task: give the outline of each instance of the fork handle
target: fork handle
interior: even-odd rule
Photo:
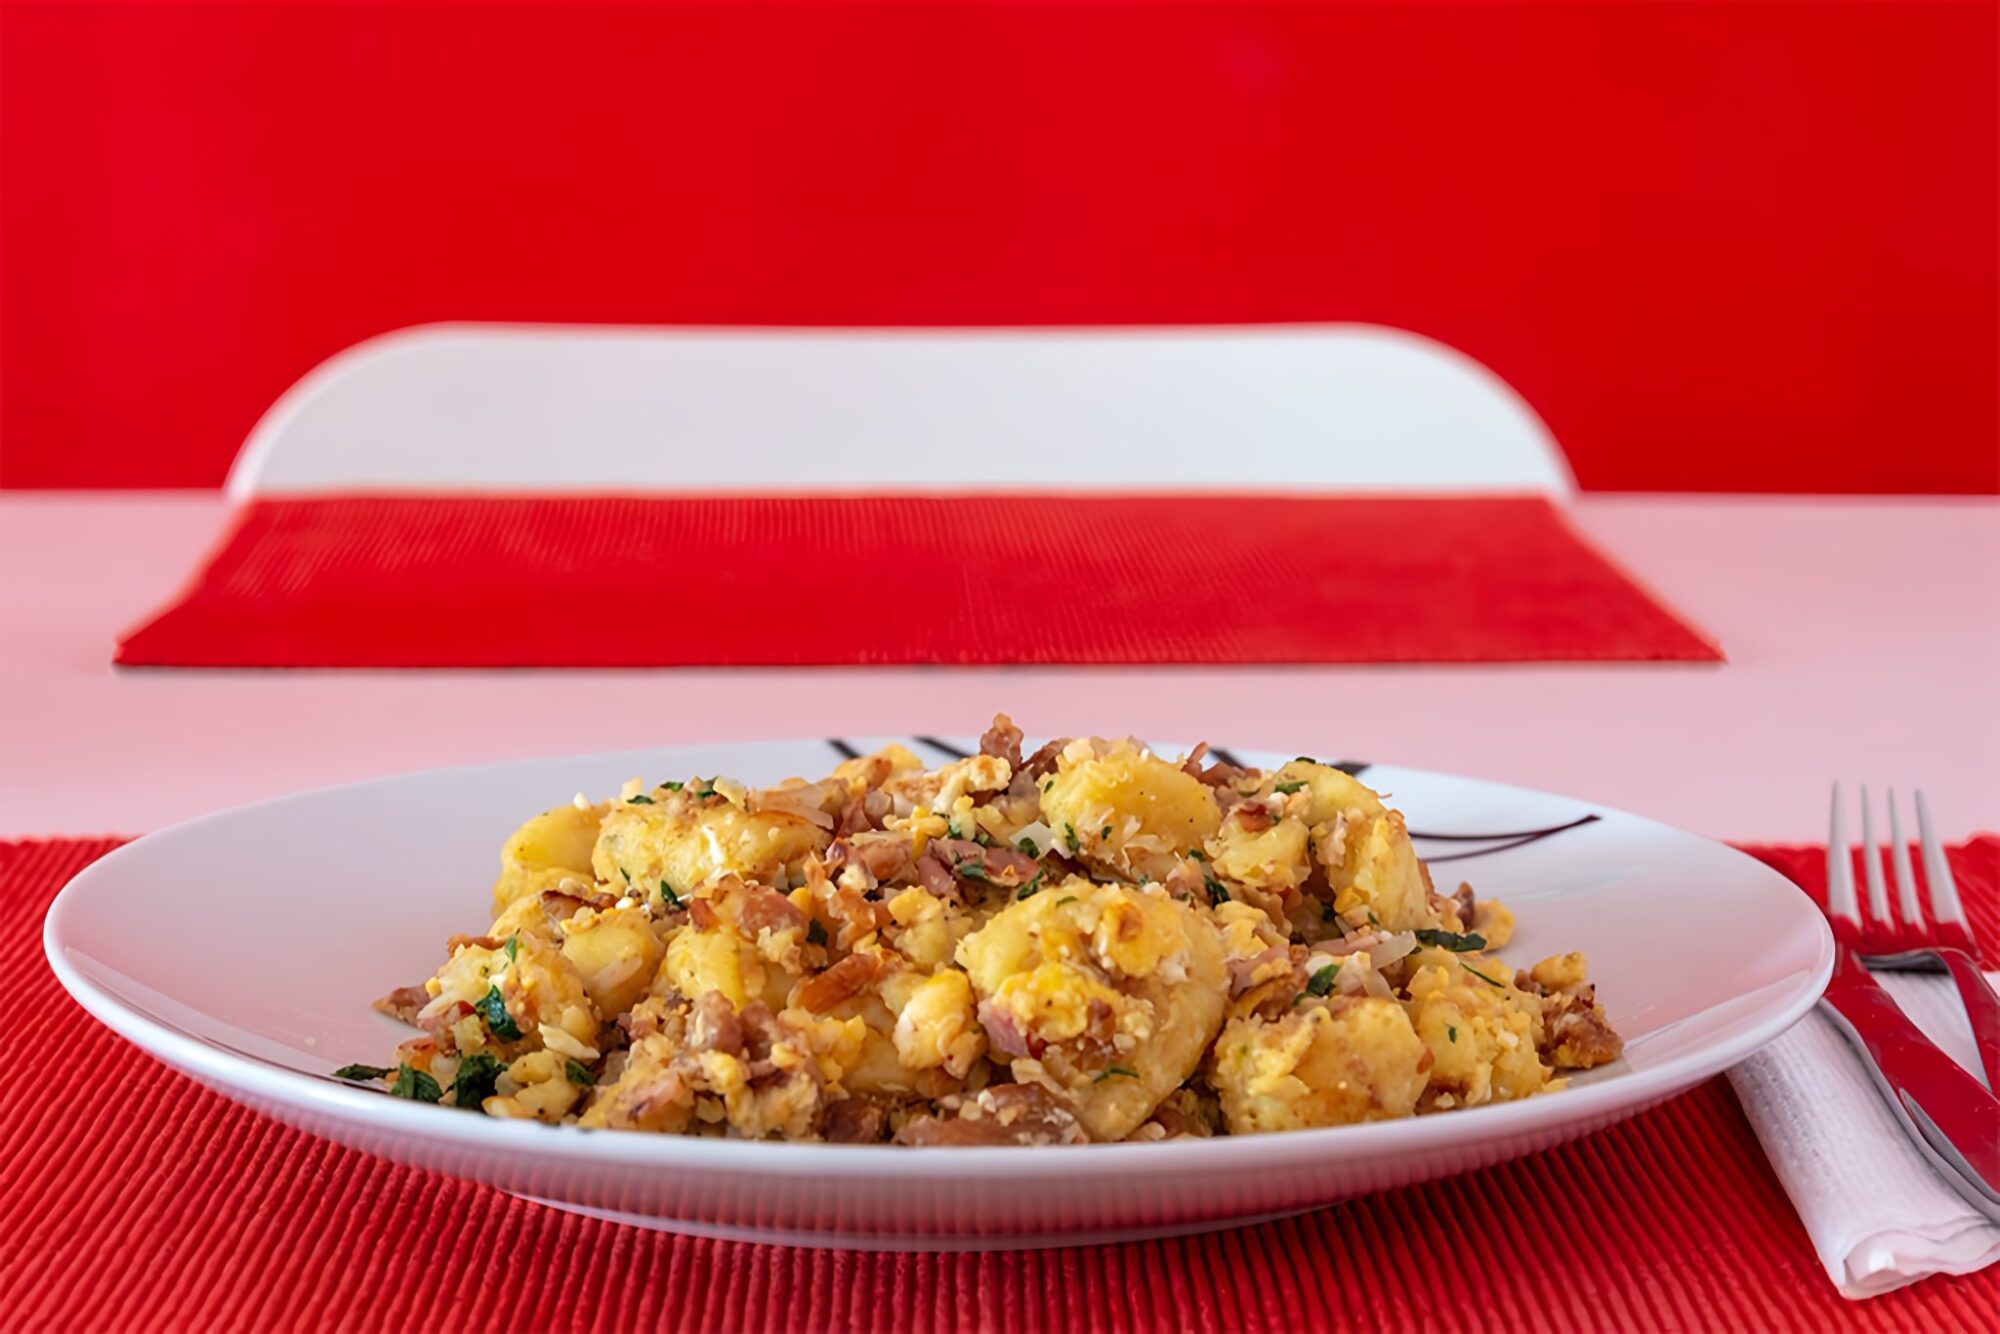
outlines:
[[[2000,1095],[2000,996],[1981,973],[1975,960],[1964,950],[1947,947],[1934,951],[1946,965],[1957,986],[1968,1017],[1989,1089]]]
[[[1990,1218],[2000,1221],[2000,1101],[1922,1033],[1847,947],[1842,947],[1822,1002],[1842,1020],[1840,1026],[1867,1059],[1871,1073],[1917,1145],[1961,1195]]]

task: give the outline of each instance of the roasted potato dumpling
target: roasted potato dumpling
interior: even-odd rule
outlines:
[[[1057,1088],[1094,1139],[1111,1140],[1130,1133],[1193,1072],[1222,1020],[1227,982],[1220,937],[1212,922],[1156,885],[1138,888],[1072,877],[1006,909],[959,947],[958,957],[979,1000],[979,1013],[994,1053],[1011,1057],[1014,1076],[1047,1081]]]

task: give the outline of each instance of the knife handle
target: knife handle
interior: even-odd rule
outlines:
[[[1973,958],[1966,951],[1952,947],[1941,947],[1933,951],[1944,963],[1956,983],[1970,1023],[1989,1089],[2000,1095],[2000,997],[1982,974]]]
[[[1847,947],[1841,948],[1823,1000],[1868,1062],[1872,1074],[1918,1145],[1966,1199],[1987,1216],[2000,1219],[2000,1101],[1922,1033]]]

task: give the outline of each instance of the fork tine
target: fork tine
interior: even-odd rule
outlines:
[[[1919,788],[1915,794],[1922,857],[1926,872],[1933,920],[1939,924],[1948,923],[1969,929],[1951,870],[1944,854],[1942,845],[1935,834],[1924,794]]]
[[[1845,919],[1859,929],[1860,920],[1844,822],[1841,787],[1837,781],[1833,786],[1828,843],[1827,870],[1827,909],[1830,916]]]
[[[1866,890],[1867,921],[1883,929],[1894,929],[1883,875],[1881,854],[1873,830],[1871,805],[1867,785],[1861,785],[1860,792],[1862,827],[1861,858],[1865,875]]]
[[[1901,834],[1894,789],[1888,789],[1888,808],[1890,828],[1890,858],[1897,886],[1900,915],[1905,926],[1922,929],[1923,923],[1908,847]]]

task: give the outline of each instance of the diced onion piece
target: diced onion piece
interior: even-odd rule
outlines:
[[[1014,837],[1017,847],[1023,843],[1030,843],[1033,848],[1032,855],[1038,858],[1048,854],[1055,842],[1055,835],[1047,824],[1038,820],[1021,828]]]
[[[1404,931],[1392,934],[1369,946],[1367,950],[1374,968],[1379,969],[1414,952],[1418,946],[1413,932]]]

